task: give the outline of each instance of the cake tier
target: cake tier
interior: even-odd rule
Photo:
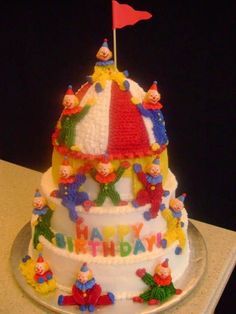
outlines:
[[[116,242],[120,241],[122,237],[129,241],[135,240],[134,234],[133,230],[140,228],[139,236],[143,238],[152,234],[161,233],[166,232],[166,221],[162,216],[160,212],[156,218],[148,221],[144,219],[144,213],[150,208],[150,204],[136,208],[134,208],[130,202],[124,206],[114,206],[108,198],[102,207],[92,207],[87,213],[82,206],[77,206],[76,210],[78,214],[84,221],[83,226],[76,225],[70,218],[67,209],[61,204],[61,200],[50,196],[50,193],[57,188],[52,179],[51,168],[42,176],[41,189],[48,202],[49,205],[54,211],[51,221],[51,227],[54,232],[61,233],[66,236],[74,238],[78,237],[78,228],[83,229],[87,226],[88,228],[88,233],[91,234],[95,229],[100,233],[108,235],[109,232],[114,234],[112,241]],[[177,182],[174,175],[169,171],[163,188],[171,193],[166,197],[162,197],[162,203],[168,208],[170,199],[175,197],[175,193],[177,186]],[[122,199],[129,200],[132,192],[127,188],[129,179],[123,178],[116,184],[116,188]],[[90,200],[96,198],[98,187],[92,179],[88,179],[84,185],[84,189],[88,192]],[[184,219],[187,220],[185,212],[184,214]]]
[[[164,259],[169,258],[169,265],[172,271],[172,278],[174,282],[182,276],[188,265],[189,261],[189,243],[187,241],[184,251],[179,255],[175,255],[176,242],[166,249],[159,248],[157,251],[141,253],[135,256],[134,255],[126,257],[106,257],[98,256],[94,257],[89,254],[83,254],[69,253],[67,250],[58,248],[41,236],[40,241],[43,246],[42,254],[48,262],[53,272],[57,282],[58,287],[63,290],[70,293],[76,278],[79,270],[84,262],[89,263],[89,268],[93,270],[93,273],[96,280],[101,286],[104,292],[111,292],[115,294],[116,299],[123,299],[130,298],[139,294],[146,290],[146,286],[136,274],[136,270],[140,268],[145,268],[147,272],[152,274],[157,264],[163,262]],[[37,257],[37,252],[32,250],[32,246],[30,244],[29,255]]]

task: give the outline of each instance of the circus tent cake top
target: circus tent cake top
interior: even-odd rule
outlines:
[[[90,160],[103,158],[104,155],[108,156],[111,160],[115,159],[134,158],[148,156],[155,156],[160,154],[165,150],[168,143],[164,118],[161,111],[160,95],[156,80],[152,83],[147,93],[134,81],[128,77],[128,71],[120,72],[114,64],[112,57],[112,53],[109,48],[107,39],[106,38],[96,55],[98,60],[95,65],[93,73],[87,77],[87,81],[75,94],[70,84],[63,99],[63,110],[58,122],[52,138],[54,147],[59,154],[68,156],[77,159],[88,159]]]

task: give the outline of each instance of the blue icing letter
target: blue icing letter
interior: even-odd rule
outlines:
[[[146,251],[144,246],[141,240],[139,239],[137,239],[135,243],[134,250],[134,255],[136,255],[140,252],[138,251],[143,252],[144,252]]]
[[[91,233],[90,240],[94,241],[94,239],[100,239],[98,240],[103,241],[103,238],[101,234],[97,228],[93,228]]]

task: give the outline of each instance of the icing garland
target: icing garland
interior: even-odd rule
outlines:
[[[63,145],[58,145],[57,140],[58,135],[59,133],[59,129],[57,129],[54,133],[52,137],[52,143],[55,148],[61,155],[70,157],[70,158],[86,160],[102,160],[104,156],[103,154],[99,155],[85,154],[79,151],[73,150]],[[150,148],[146,150],[136,151],[129,153],[124,152],[118,153],[109,154],[109,159],[112,160],[117,159],[119,160],[127,158],[129,159],[145,157],[146,156],[160,155],[167,147],[166,145],[162,145],[159,149],[155,150],[153,150]]]

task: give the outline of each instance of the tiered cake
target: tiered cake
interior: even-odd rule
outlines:
[[[167,146],[168,142],[157,83],[154,81],[147,93],[135,82],[129,78],[127,71],[119,72],[112,61],[112,54],[105,39],[98,53],[94,73],[87,77],[87,82],[76,92],[69,86],[63,100],[64,107],[53,134],[52,141],[54,147],[51,168],[43,174],[40,190],[36,192],[32,220],[32,238],[29,249],[30,256],[37,256],[39,250],[50,266],[58,287],[66,291],[70,291],[79,270],[85,261],[93,271],[95,277],[105,292],[112,291],[116,298],[130,298],[139,294],[145,289],[145,285],[136,274],[137,269],[144,269],[153,274],[156,265],[168,259],[174,281],[184,273],[189,261],[189,248],[187,232],[188,221],[186,212],[183,206],[184,194],[177,198],[175,196],[177,182],[174,175],[168,167]]]

